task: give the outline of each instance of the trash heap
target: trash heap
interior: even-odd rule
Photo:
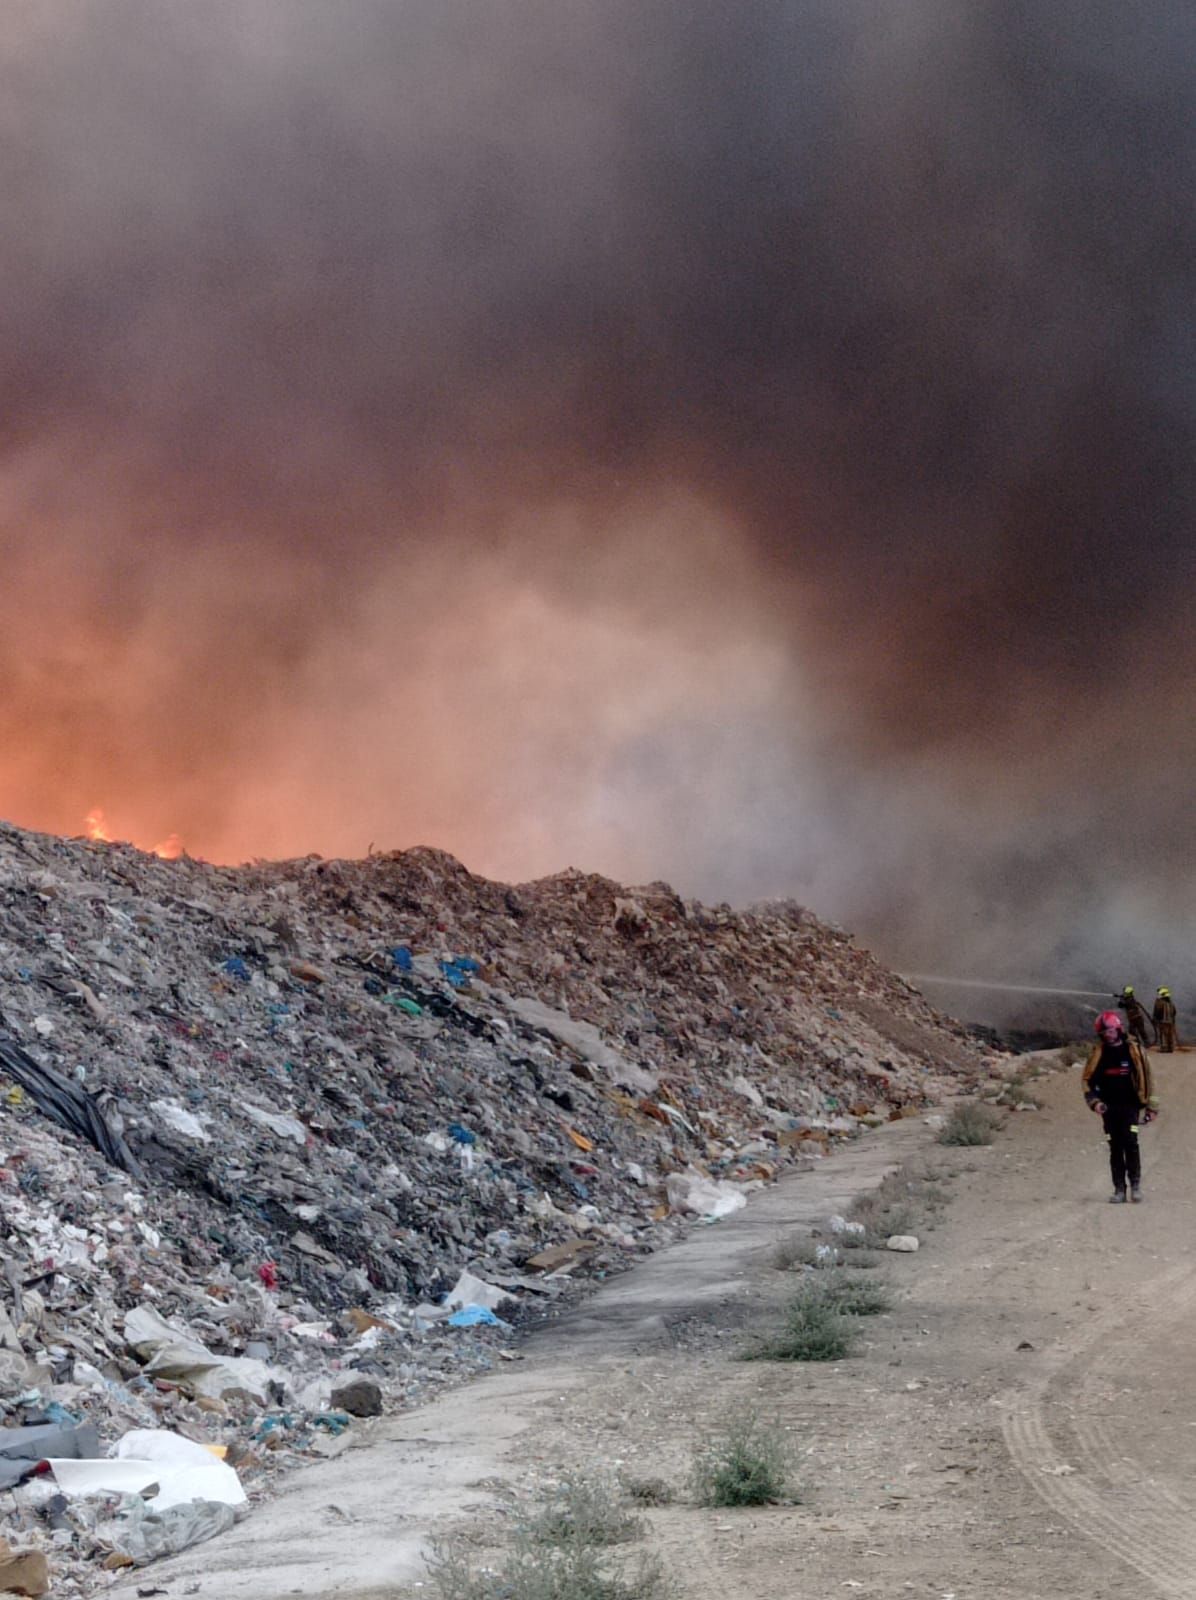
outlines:
[[[976,1043],[842,933],[789,902],[739,912],[683,900],[663,883],[632,890],[574,871],[515,888],[482,880],[439,850],[228,867],[144,855],[128,846],[62,840],[0,825],[0,1475],[11,1561],[48,1555],[57,1594],[219,1532],[289,1464],[346,1449],[368,1418],[509,1356],[513,1330],[544,1317],[572,1283],[612,1273],[669,1239],[687,1219],[717,1221],[785,1167],[818,1162],[832,1144],[975,1084],[989,1065]]]

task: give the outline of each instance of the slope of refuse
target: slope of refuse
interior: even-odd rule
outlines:
[[[977,1043],[844,935],[792,903],[736,911],[684,901],[662,883],[632,890],[574,870],[517,888],[481,880],[439,850],[227,868],[145,855],[128,846],[61,840],[0,825],[0,1194],[5,1278],[0,1297],[0,1479],[29,1479],[32,1457],[82,1457],[28,1481],[11,1496],[9,1539],[49,1554],[58,1594],[79,1591],[94,1575],[218,1533],[286,1462],[343,1449],[360,1418],[497,1360],[516,1326],[544,1315],[570,1282],[615,1271],[670,1237],[686,1218],[718,1219],[788,1165],[820,1161],[832,1143],[972,1085],[988,1068]],[[185,1492],[215,1475],[185,1455],[197,1444],[221,1447],[235,1496]],[[137,1475],[179,1478],[170,1505],[128,1487]]]

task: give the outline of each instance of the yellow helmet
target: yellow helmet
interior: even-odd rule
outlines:
[[[1160,986],[1157,992],[1159,996],[1170,998],[1170,989],[1165,986]]]
[[[1122,993],[1125,995],[1131,995],[1134,993],[1134,989],[1133,985],[1128,984],[1123,987]]]

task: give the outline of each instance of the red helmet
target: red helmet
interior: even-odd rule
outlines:
[[[1120,1034],[1125,1034],[1125,1025],[1121,1017],[1116,1011],[1106,1010],[1097,1017],[1095,1025],[1095,1031],[1098,1036],[1106,1033],[1115,1031]]]

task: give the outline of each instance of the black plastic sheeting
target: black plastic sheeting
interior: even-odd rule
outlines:
[[[41,1065],[10,1038],[0,1037],[0,1070],[22,1088],[48,1118],[90,1142],[111,1164],[135,1176],[140,1175],[137,1163],[125,1142],[109,1125],[93,1096],[76,1083],[50,1067]]]
[[[42,1424],[12,1428],[0,1428],[0,1491],[9,1489],[33,1474],[44,1459],[98,1459],[103,1455],[97,1430],[89,1424],[75,1425]]]

